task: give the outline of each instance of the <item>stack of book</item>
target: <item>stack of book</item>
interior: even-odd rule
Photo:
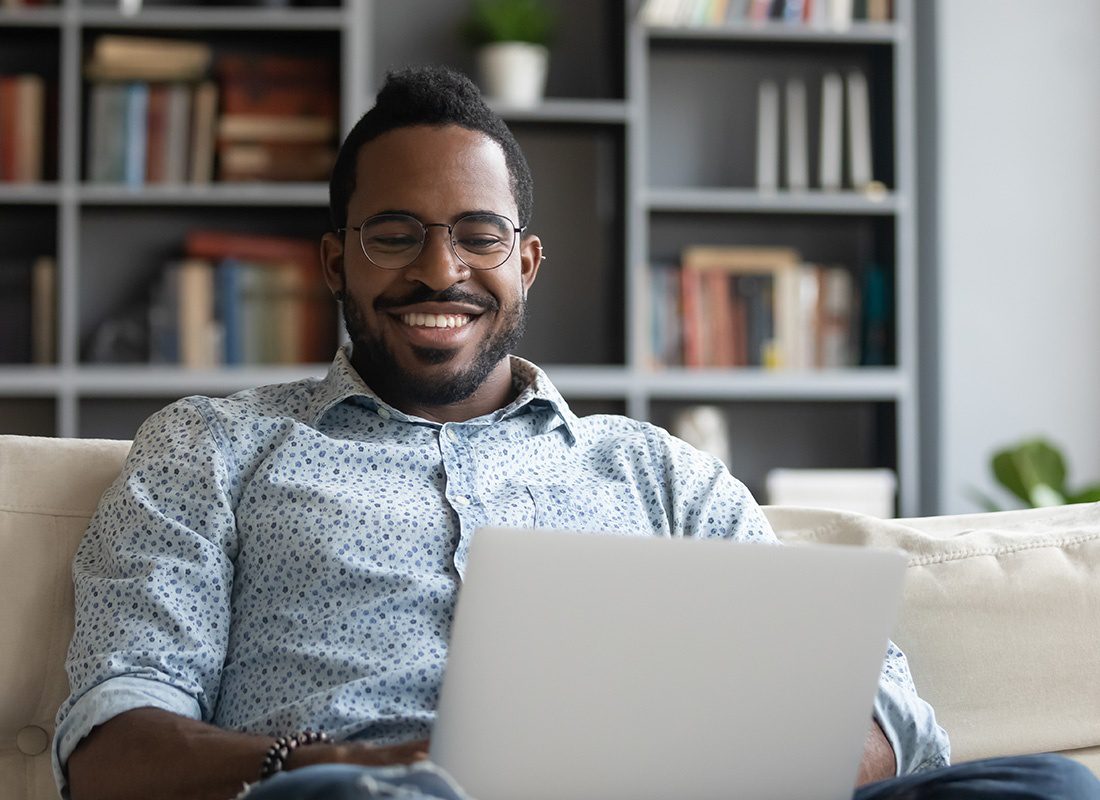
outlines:
[[[265,55],[226,55],[218,59],[215,68],[222,97],[222,111],[218,126],[218,177],[224,181],[264,180],[271,181],[327,181],[335,157],[338,120],[336,65],[331,59]]]
[[[56,362],[56,261],[50,256],[41,256],[35,259],[7,258],[0,259],[0,363],[23,363],[48,364]]]
[[[686,248],[680,265],[655,265],[652,271],[651,334],[652,363],[656,367],[728,368],[745,367],[803,370],[890,363],[892,304],[884,270],[870,265],[858,275],[848,267],[805,263],[797,251],[782,247],[696,247]]]
[[[20,74],[12,76],[0,76],[0,182],[36,182],[43,179],[43,145],[45,137],[45,83],[42,77],[32,74]]]
[[[713,27],[749,22],[759,23],[771,20],[822,27],[845,28],[854,21],[885,22],[893,19],[893,0],[646,0],[641,13],[642,20],[649,26],[680,26]]]
[[[198,368],[247,364],[283,364],[323,362],[331,359],[337,337],[334,304],[321,282],[317,243],[311,241],[278,237],[196,230],[186,236],[184,258],[167,264],[154,287],[148,311],[150,361]]]
[[[89,92],[89,128],[86,177],[93,182],[120,183],[135,187],[165,183],[209,183],[213,174],[214,138],[217,110],[217,87],[207,79],[212,55],[209,46],[201,42],[106,35],[97,39],[85,74],[91,82]]]

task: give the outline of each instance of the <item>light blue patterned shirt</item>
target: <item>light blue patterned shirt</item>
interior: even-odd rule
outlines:
[[[483,526],[558,528],[775,543],[775,537],[757,504],[721,463],[649,424],[617,416],[576,417],[540,369],[519,358],[511,360],[518,399],[500,411],[464,422],[440,424],[407,415],[383,402],[364,384],[341,349],[326,377],[244,391],[227,399],[194,397],[175,402],[142,425],[120,477],[105,494],[74,559],[77,621],[67,663],[72,695],[59,711],[54,756],[57,779],[64,786],[62,767],[77,744],[95,726],[128,709],[150,705],[226,728],[274,736],[308,727],[385,744],[430,734],[447,648],[447,638],[472,534]],[[897,754],[900,773],[945,763],[948,744],[929,707],[917,697],[903,654],[890,648],[874,710]]]

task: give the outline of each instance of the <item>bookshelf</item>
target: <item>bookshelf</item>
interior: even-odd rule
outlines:
[[[899,471],[899,512],[919,512],[916,314],[912,0],[895,0],[894,22],[854,23],[842,32],[781,23],[731,23],[715,27],[644,27],[635,0],[600,0],[583,4],[554,0],[559,20],[546,101],[535,109],[498,108],[527,152],[537,184],[534,225],[551,255],[532,297],[528,333],[519,353],[543,365],[579,413],[618,412],[668,425],[679,410],[694,403],[718,404],[730,424],[735,473],[760,492],[765,471],[772,466],[890,467]],[[82,67],[97,36],[106,32],[205,41],[218,53],[241,47],[283,54],[324,51],[338,55],[340,126],[345,132],[368,105],[388,66],[427,61],[445,62],[472,74],[474,60],[455,34],[465,6],[445,0],[336,0],[269,8],[258,2],[192,4],[147,0],[140,15],[126,16],[107,0],[64,0],[53,6],[0,11],[0,73],[33,69],[54,83],[56,147],[40,184],[0,184],[0,247],[57,258],[57,357],[53,364],[0,364],[0,432],[125,437],[155,408],[187,393],[227,394],[241,388],[324,373],[325,364],[184,368],[167,365],[91,363],[86,344],[97,324],[150,278],[189,229],[200,226],[317,238],[326,226],[327,187],[321,183],[121,186],[87,182],[88,90]],[[650,349],[649,265],[695,244],[769,244],[796,247],[809,258],[848,264],[877,259],[891,270],[896,313],[890,366],[809,370],[652,368]],[[811,88],[826,68],[864,70],[871,88],[876,176],[888,189],[874,196],[849,190],[759,193],[752,181],[757,82],[763,75],[802,75]]]

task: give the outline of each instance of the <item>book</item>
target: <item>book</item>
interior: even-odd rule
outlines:
[[[336,121],[327,117],[317,116],[303,116],[297,117],[277,115],[249,114],[223,114],[219,118],[217,133],[219,139],[225,141],[269,142],[322,143],[330,142],[336,134]]]
[[[786,112],[786,155],[785,164],[787,189],[794,191],[802,191],[808,189],[808,149],[807,124],[807,105],[805,83],[800,79],[792,78],[787,80],[785,88]]]
[[[847,73],[848,151],[849,184],[855,190],[864,190],[873,182],[871,145],[870,114],[867,81],[865,75],[856,69]]]
[[[126,118],[127,96],[126,86],[122,84],[103,83],[92,85],[90,91],[90,115],[86,173],[89,180],[98,183],[121,183],[125,174],[126,152]]]
[[[329,145],[267,142],[250,142],[246,143],[224,143],[218,146],[219,170],[220,178],[225,181],[322,181],[330,173],[336,157],[336,149]]]
[[[11,93],[14,102],[13,149],[13,161],[10,171],[10,178],[17,182],[36,182],[42,180],[43,168],[43,150],[45,103],[45,83],[39,75],[23,74],[7,80],[14,82],[14,88]]]
[[[758,89],[756,167],[756,184],[759,191],[774,192],[778,187],[779,165],[779,139],[780,135],[779,118],[779,87],[774,81],[766,80],[761,82]]]
[[[180,83],[168,84],[167,95],[167,122],[164,146],[164,173],[163,178],[166,183],[177,184],[186,182],[188,178],[189,134],[191,123],[192,90],[189,85]]]
[[[209,368],[221,362],[220,337],[214,311],[214,266],[205,259],[188,258],[174,266],[178,271],[178,298],[177,317],[179,364],[189,368]]]
[[[863,268],[861,275],[860,337],[861,349],[860,366],[884,366],[893,364],[893,348],[894,302],[891,274],[886,268],[879,264],[869,264]]]
[[[40,256],[33,263],[31,277],[31,362],[38,364],[49,364],[56,363],[57,321],[57,272],[55,259],[49,256]]]
[[[841,189],[843,149],[843,81],[838,73],[830,72],[823,75],[821,101],[819,147],[819,184],[821,189],[828,191],[836,191]]]
[[[91,57],[85,68],[85,76],[94,81],[190,81],[202,79],[209,72],[212,56],[211,46],[201,42],[176,39],[127,36],[110,34],[99,36],[93,45]]]
[[[126,87],[125,144],[125,155],[123,181],[130,187],[141,187],[145,182],[147,139],[147,122],[149,99],[149,85],[141,82],[130,82]]]
[[[218,89],[212,81],[204,81],[196,86],[194,92],[192,122],[190,137],[190,151],[188,161],[188,179],[192,184],[205,185],[212,181],[214,172],[215,139],[217,119]]]
[[[854,366],[858,363],[856,323],[859,300],[855,289],[852,272],[847,268],[839,266],[818,267],[817,350],[816,365],[823,368],[840,368]]]
[[[17,128],[16,111],[16,86],[13,78],[0,76],[0,181],[12,181],[15,173],[16,149],[16,132]]]
[[[168,157],[166,150],[168,139],[168,84],[151,84],[148,90],[148,105],[146,117],[146,146],[145,181],[152,184],[165,183]]]

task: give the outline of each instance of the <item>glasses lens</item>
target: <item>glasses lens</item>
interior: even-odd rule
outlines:
[[[510,220],[499,215],[487,214],[478,214],[464,217],[458,220],[453,227],[453,243],[457,254],[463,262],[476,269],[492,269],[504,263],[511,254],[515,240],[515,230]]]
[[[402,215],[379,215],[366,221],[360,231],[362,245],[364,252],[373,263],[382,268],[402,268],[415,260],[423,244],[424,238],[424,229],[417,219]]]

